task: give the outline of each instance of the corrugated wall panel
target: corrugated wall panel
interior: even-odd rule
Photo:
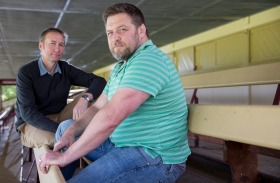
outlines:
[[[223,39],[217,40],[216,45],[216,54],[217,54],[216,58],[217,66],[229,66],[240,65],[248,62],[248,52],[249,48],[248,41],[248,36],[247,32],[243,32],[243,33],[233,35],[229,37],[227,37]]]
[[[178,64],[177,66],[179,74],[185,74],[190,71],[194,71],[195,70],[194,63],[194,47],[190,47],[183,49],[176,52],[175,59],[176,59]]]
[[[216,67],[216,49],[215,42],[209,42],[211,43],[207,43],[197,46],[196,49],[196,58],[195,62],[197,69],[197,70],[201,70],[208,69]]]
[[[254,29],[251,30],[251,60],[254,64],[254,62],[259,62],[268,60],[272,60],[279,59],[280,57],[280,22],[276,22],[276,23]]]
[[[198,70],[202,70],[221,67],[230,66],[234,66],[248,63],[249,53],[248,35],[247,32],[243,32],[238,34],[232,35],[228,37],[222,38],[209,43],[202,44],[196,47],[196,58],[195,63],[197,67]]]

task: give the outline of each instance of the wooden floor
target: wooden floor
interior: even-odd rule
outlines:
[[[191,147],[192,154],[186,163],[187,165],[187,169],[184,175],[180,178],[179,183],[197,183],[195,182],[204,183],[231,183],[231,172],[230,168],[223,160],[223,146],[221,145],[201,141],[198,148]],[[260,176],[260,183],[280,183],[280,159],[268,156],[262,155],[258,155],[259,170]],[[193,139],[189,139],[190,146],[193,146]]]
[[[199,148],[192,148],[192,154],[189,158],[186,164],[187,164],[186,172],[181,176],[177,183],[231,183],[231,176],[230,169],[223,161],[223,150],[221,145],[207,143],[202,141],[201,140]],[[32,162],[25,162],[23,166],[22,146],[18,135],[14,128],[12,119],[11,122],[4,128],[3,132],[1,128],[0,137],[0,183],[16,183],[25,182]],[[261,183],[267,183],[265,182],[273,183],[280,182],[280,160],[275,158],[259,155],[259,170],[262,176]],[[29,178],[28,183],[35,183],[37,179],[36,174],[36,169],[33,169]],[[190,145],[193,145],[193,140],[190,138]],[[27,151],[27,149],[24,149],[24,155]],[[25,167],[22,169],[21,167]]]
[[[10,121],[5,127],[1,129],[0,136],[0,182],[3,183],[16,183],[20,182],[21,168],[21,163],[22,159],[21,152],[21,143],[18,136],[14,131],[13,121]]]

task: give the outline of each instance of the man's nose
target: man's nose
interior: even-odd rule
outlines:
[[[55,46],[55,51],[58,52],[60,51],[60,46],[58,45]]]
[[[118,33],[114,33],[112,36],[112,40],[115,41],[120,40],[120,35]]]

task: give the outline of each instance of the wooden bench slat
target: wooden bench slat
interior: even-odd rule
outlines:
[[[274,62],[276,63],[262,64],[256,65],[239,68],[231,69],[199,74],[181,76],[181,80],[185,89],[206,88],[224,87],[241,86],[252,85],[273,84],[280,83],[280,62]]]
[[[188,121],[189,125],[189,129],[192,133],[204,135],[223,139],[233,141],[249,144],[270,148],[280,150],[280,106],[273,106],[249,105],[251,106],[243,105],[211,105],[193,104],[189,104],[189,110],[191,114]]]
[[[66,182],[61,172],[59,167],[56,165],[51,165],[48,170],[48,172],[47,174],[43,174],[39,169],[37,164],[38,175],[39,174],[40,183],[64,183]],[[39,148],[33,148],[34,153],[35,155],[36,160],[38,156],[46,152],[50,148],[46,145],[44,145]]]

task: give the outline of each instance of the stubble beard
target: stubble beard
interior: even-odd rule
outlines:
[[[114,58],[118,60],[126,61],[130,58],[129,57],[133,55],[136,50],[137,50],[140,45],[139,38],[137,34],[135,32],[135,34],[132,39],[136,40],[135,41],[134,44],[130,44],[128,47],[128,45],[123,43],[120,41],[115,43],[115,44],[119,44],[124,45],[124,49],[117,53],[114,50],[114,45],[113,48],[112,47],[111,52]]]
[[[125,47],[125,48],[122,52],[118,53],[114,52],[112,48],[111,52],[112,54],[115,59],[125,61],[133,54],[129,48],[127,47]]]

